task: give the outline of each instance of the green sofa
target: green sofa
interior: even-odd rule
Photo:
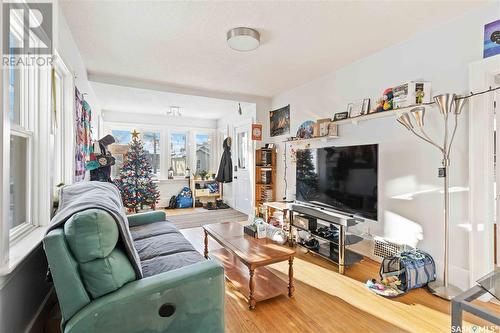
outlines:
[[[117,224],[110,214],[101,209],[87,209],[71,216],[64,225],[50,231],[44,239],[43,243],[58,298],[62,316],[61,328],[63,332],[79,333],[98,332],[224,332],[224,269],[215,262],[203,258],[171,223],[167,222],[164,212],[153,212],[131,215],[128,220],[135,247],[140,257],[143,274],[142,279],[137,279],[131,264],[120,243]]]

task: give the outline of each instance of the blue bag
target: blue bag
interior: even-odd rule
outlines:
[[[188,208],[193,207],[193,203],[192,192],[190,188],[188,187],[184,187],[181,192],[177,195],[177,208]]]

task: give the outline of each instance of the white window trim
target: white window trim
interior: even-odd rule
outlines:
[[[62,106],[61,121],[59,126],[62,126],[61,136],[66,139],[63,140],[62,153],[63,153],[62,160],[63,169],[62,180],[65,184],[72,184],[75,168],[75,161],[74,157],[75,147],[75,140],[72,139],[75,137],[75,120],[74,99],[75,101],[74,77],[71,71],[60,56],[57,50],[54,50],[54,57],[53,66],[55,70],[63,80],[62,85],[63,85]]]
[[[2,214],[0,221],[0,229],[2,236],[0,240],[0,277],[12,272],[42,241],[49,224],[52,204],[50,177],[46,177],[50,169],[50,159],[48,146],[50,142],[52,99],[51,68],[37,69],[33,66],[19,71],[22,75],[20,108],[21,106],[20,124],[11,125],[8,112],[3,112],[2,123],[0,153],[0,180],[3,186],[0,195],[0,210]],[[28,150],[29,154],[27,170],[30,178],[27,182],[28,190],[27,205],[28,209],[27,216],[28,223],[24,223],[9,230],[10,174],[10,135],[22,136],[28,139]],[[74,112],[74,83],[72,74],[60,59],[56,57],[55,66],[65,78],[64,89],[64,109],[67,116],[59,126],[64,126],[63,136],[65,143],[63,165],[65,183],[71,183],[73,178],[74,163],[73,158],[74,140],[68,138],[74,138],[73,128]],[[3,95],[3,109],[8,110],[9,106],[8,77],[8,71],[3,71],[3,76],[0,83],[0,90]],[[0,6],[0,18],[3,10]]]

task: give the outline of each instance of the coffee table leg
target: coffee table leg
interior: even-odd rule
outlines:
[[[255,309],[256,303],[254,296],[255,283],[254,278],[254,269],[250,267],[249,272],[249,309],[251,310]]]
[[[204,239],[204,256],[207,260],[208,258],[208,233],[205,229],[204,231],[205,236]]]
[[[289,260],[289,274],[288,272],[289,277],[288,294],[289,297],[292,297],[295,289],[294,285],[293,276],[293,257],[290,257]]]

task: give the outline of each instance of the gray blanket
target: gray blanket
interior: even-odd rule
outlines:
[[[94,181],[91,182],[81,182],[63,187],[60,192],[60,197],[59,208],[56,214],[52,219],[51,224],[47,233],[56,228],[60,227],[74,214],[89,209],[101,209],[106,211],[114,218],[117,223],[121,240],[131,263],[134,268],[137,279],[141,279],[143,277],[139,256],[134,246],[133,240],[130,233],[128,221],[119,190],[114,184]]]

